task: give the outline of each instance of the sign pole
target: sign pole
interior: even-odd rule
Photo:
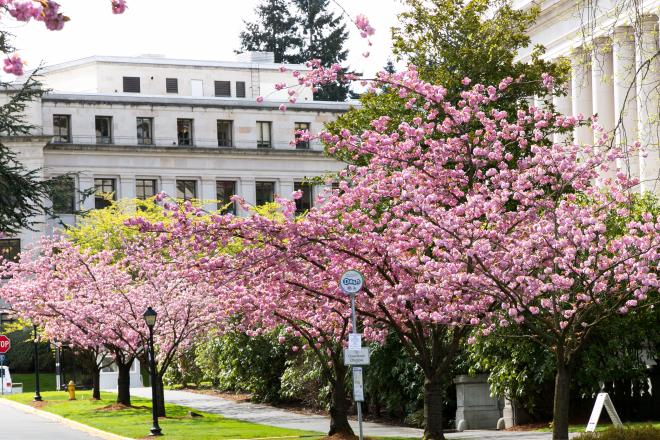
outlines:
[[[352,323],[352,327],[353,333],[357,333],[357,322],[355,308],[355,299],[356,293],[350,294],[351,309]],[[363,440],[362,412],[361,401],[356,401],[358,419],[359,433],[359,440]],[[359,375],[361,376],[362,371],[361,367],[357,367],[353,366],[352,369],[354,386],[355,388],[355,379],[359,369]]]

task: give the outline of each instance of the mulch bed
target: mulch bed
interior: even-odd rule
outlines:
[[[516,432],[525,431],[532,431],[545,428],[548,428],[549,424],[548,422],[541,422],[539,423],[533,423],[520,425],[516,425],[512,427],[505,429],[505,431],[512,431]]]

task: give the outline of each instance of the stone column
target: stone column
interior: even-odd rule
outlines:
[[[613,75],[613,65],[611,40],[604,37],[594,39],[593,44],[591,68],[592,82],[592,99],[593,113],[598,115],[598,125],[602,126],[603,132],[598,131],[594,132],[594,144],[604,141],[603,150],[610,149],[613,145],[613,133],[615,125],[614,104]],[[609,163],[609,170],[604,177],[615,177],[616,163]]]
[[[136,182],[135,175],[125,175],[121,174],[119,180],[119,190],[117,195],[117,199],[131,199],[135,198],[136,194]]]
[[[172,198],[175,198],[177,194],[176,189],[176,178],[168,176],[163,176],[161,179],[161,186],[160,191],[163,192],[168,196]]]
[[[93,192],[95,187],[94,184],[94,179],[92,173],[81,173],[78,175],[79,191],[82,193],[87,193],[87,197],[81,196],[80,205],[80,209],[84,211],[90,210],[95,208],[95,198]]]
[[[239,184],[238,193],[248,204],[253,205],[256,203],[256,183],[254,178],[241,178]],[[247,216],[248,212],[242,208],[239,207],[238,212],[238,216]]]
[[[639,151],[629,151],[629,147],[637,141],[637,118],[635,72],[635,45],[634,28],[625,26],[615,28],[613,38],[613,76],[614,92],[615,140],[616,144],[627,153],[627,158],[617,161],[617,167],[625,172],[631,177],[639,178]]]
[[[582,48],[578,48],[573,52],[571,60],[571,68],[572,114],[577,117],[580,113],[586,119],[590,118],[593,114],[592,99],[591,76],[588,54]],[[593,134],[590,127],[580,127],[575,130],[574,137],[575,142],[581,144],[593,144]]]
[[[660,186],[658,182],[658,175],[660,163],[659,134],[659,116],[658,81],[660,77],[658,56],[654,57],[658,50],[658,34],[657,29],[658,19],[657,15],[646,15],[641,18],[641,25],[636,44],[637,51],[636,60],[638,70],[636,86],[637,94],[638,129],[641,146],[644,150],[640,156],[640,179],[642,191],[653,191],[660,194]]]
[[[201,181],[201,185],[200,198],[203,203],[203,209],[209,211],[213,211],[217,210],[217,202],[216,183],[214,178],[210,177],[202,177]]]
[[[570,82],[564,86],[564,90],[566,94],[563,96],[553,96],[553,103],[555,107],[555,111],[563,115],[572,115],[572,105],[571,86]],[[562,143],[568,140],[570,136],[567,134],[555,134],[553,137],[553,142],[558,143]]]
[[[291,200],[292,198],[292,194],[294,191],[294,182],[292,178],[288,179],[280,179],[279,184],[278,195],[283,198]]]

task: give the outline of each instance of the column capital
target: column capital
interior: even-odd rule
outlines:
[[[639,21],[641,25],[641,30],[644,31],[653,31],[655,26],[658,22],[658,15],[656,14],[644,14],[639,17]]]

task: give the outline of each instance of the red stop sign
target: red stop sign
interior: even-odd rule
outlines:
[[[4,354],[8,352],[10,350],[11,346],[11,342],[9,338],[5,335],[0,335],[0,354]]]

